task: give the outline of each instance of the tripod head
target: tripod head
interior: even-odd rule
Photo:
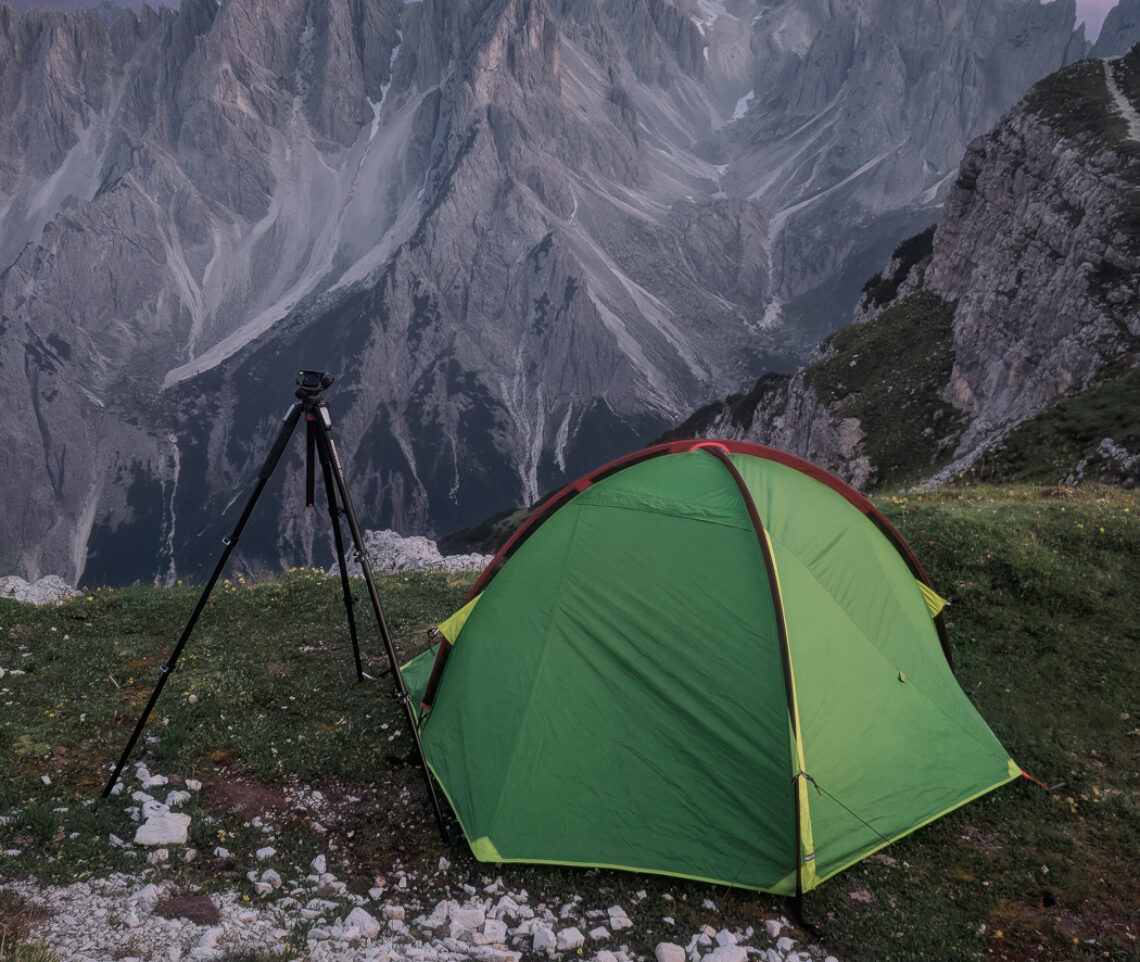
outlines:
[[[319,400],[321,393],[333,383],[334,376],[323,372],[312,370],[303,370],[298,373],[296,381],[298,387],[295,393],[295,397],[302,401]]]

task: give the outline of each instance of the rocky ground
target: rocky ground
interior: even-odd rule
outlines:
[[[137,856],[140,871],[59,886],[40,886],[33,878],[4,885],[43,910],[43,918],[31,937],[61,962],[150,962],[214,962],[257,953],[257,957],[356,962],[460,962],[514,962],[574,955],[597,962],[635,962],[627,944],[635,925],[623,904],[594,904],[578,895],[538,903],[525,891],[508,890],[500,880],[487,876],[481,889],[450,875],[452,865],[444,858],[431,874],[397,871],[390,877],[378,877],[367,895],[355,894],[329,867],[335,855],[320,854],[303,866],[276,848],[274,826],[263,824],[265,844],[253,854],[260,867],[249,872],[254,894],[205,891],[170,880],[178,863],[231,857],[224,845],[204,853],[188,845],[191,816],[180,811],[202,787],[194,780],[152,773],[141,763],[116,786],[112,801],[123,805],[137,827],[133,839],[109,838],[109,842]],[[801,962],[823,958],[822,950],[798,942],[799,932],[784,919],[767,919],[743,930],[705,926],[696,931],[677,931],[676,942],[660,942],[655,947],[656,962]],[[306,808],[318,814],[331,803],[317,791],[297,786]],[[643,918],[644,891],[635,894],[635,915]],[[660,905],[667,923],[668,901]]]
[[[364,532],[364,541],[372,572],[377,575],[426,570],[453,572],[482,570],[491,560],[491,555],[471,554],[445,556],[441,554],[435,542],[420,536],[404,537],[391,530]],[[78,594],[78,590],[57,575],[46,575],[31,583],[18,576],[0,576],[0,597],[38,605],[60,603]],[[360,562],[354,559],[347,562],[350,575],[360,577],[362,573]],[[329,571],[330,576],[339,574],[339,566],[334,562]]]

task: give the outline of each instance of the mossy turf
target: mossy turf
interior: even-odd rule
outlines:
[[[943,439],[957,437],[959,414],[940,394],[951,375],[953,360],[952,326],[954,306],[933,294],[921,293],[906,298],[868,322],[844,327],[825,342],[826,357],[807,368],[807,382],[836,418],[858,418],[864,436],[864,450],[877,470],[875,487],[889,489],[926,477],[949,451]]]

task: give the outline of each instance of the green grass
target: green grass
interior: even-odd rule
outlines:
[[[1082,459],[1095,460],[1101,440],[1108,437],[1133,452],[1140,446],[1140,369],[1130,369],[1114,376],[1105,376],[1099,384],[1078,394],[1063,398],[1036,416],[1017,427],[1005,438],[999,448],[983,457],[972,469],[972,476],[981,480],[998,478],[1016,482],[1061,482]]]
[[[932,294],[920,293],[903,300],[868,322],[844,327],[824,342],[831,354],[807,368],[807,382],[837,418],[858,418],[865,437],[864,450],[877,470],[876,489],[891,488],[928,476],[941,457],[950,453],[940,445],[939,438],[958,433],[952,429],[960,415],[939,395],[950,378],[953,362],[952,326],[954,305]]]
[[[947,599],[957,678],[1015,759],[1054,790],[1020,780],[952,813],[829,881],[805,898],[804,913],[824,946],[846,962],[929,959],[1135,960],[1140,929],[1140,723],[1136,571],[1140,560],[1140,495],[1111,488],[963,487],[921,495],[882,497],[877,502],[914,548]],[[592,909],[621,903],[635,923],[622,937],[633,953],[651,960],[656,942],[687,937],[702,925],[761,929],[763,919],[794,912],[790,903],[772,896],[631,873],[474,863],[461,839],[441,843],[388,677],[356,683],[337,581],[299,571],[263,584],[220,584],[156,708],[144,754],[152,771],[197,778],[204,784],[187,808],[200,858],[155,868],[185,891],[235,889],[258,899],[246,877],[271,823],[280,866],[304,866],[318,852],[333,853],[329,866],[358,893],[401,870],[416,874],[415,894],[425,911],[466,883],[479,890],[493,878],[553,906],[573,891]],[[122,801],[93,804],[198,594],[184,587],[96,590],[55,609],[0,601],[0,667],[26,672],[0,678],[0,815],[0,850],[0,881],[28,876],[59,883],[141,869],[142,859],[107,841],[134,835]],[[401,657],[426,646],[429,627],[456,607],[474,576],[405,575],[379,579],[379,589]],[[375,675],[383,663],[366,599],[357,609],[367,669]],[[297,800],[309,788],[322,791],[326,806],[318,815]],[[437,872],[441,855],[453,863],[445,876]]]
[[[1115,109],[1106,84],[1103,66],[1101,60],[1083,60],[1062,69],[1035,84],[1024,99],[1025,107],[1055,127],[1063,137],[1076,139],[1094,139],[1123,148],[1128,146],[1127,123]]]

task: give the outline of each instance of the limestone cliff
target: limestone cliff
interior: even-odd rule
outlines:
[[[1136,445],[1136,386],[1140,347],[1140,46],[1123,58],[1084,60],[1042,81],[991,131],[970,144],[935,231],[901,246],[889,265],[866,284],[857,324],[829,338],[815,363],[791,378],[759,384],[754,396],[713,405],[681,429],[773,443],[822,462],[861,486],[948,479],[970,471],[995,477],[1026,460],[1025,446],[1048,427],[1062,460],[1037,452],[1036,477],[1059,480],[1102,449],[1107,432]],[[1104,414],[1080,427],[1059,427],[1055,422],[1090,407]]]

